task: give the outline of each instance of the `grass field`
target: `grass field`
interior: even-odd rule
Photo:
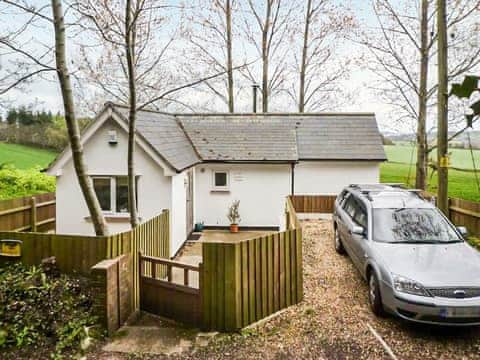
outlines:
[[[412,147],[405,145],[398,145],[394,146],[385,146],[385,150],[389,161],[381,165],[381,182],[403,183],[407,183],[414,188],[415,180],[415,151],[412,165],[410,167],[410,160]],[[474,172],[468,172],[458,171],[449,169],[449,196],[474,201],[480,201],[480,191],[477,187]],[[473,169],[470,151],[459,149],[450,149],[451,153],[451,162],[453,167],[468,169]],[[436,173],[435,173],[429,182],[429,191],[436,192],[438,183]],[[480,150],[475,150],[474,154],[476,165],[480,168]]]
[[[56,153],[51,151],[27,146],[15,144],[4,143],[0,142],[0,165],[5,163],[14,165],[17,169],[30,169],[36,167],[45,168],[56,157]]]
[[[416,161],[416,150],[413,146],[409,145],[386,145],[384,147],[389,161],[410,164],[412,156],[412,149],[413,151],[413,163],[417,162]],[[469,150],[461,149],[454,149],[452,148],[448,150],[451,154],[450,162],[451,160],[451,166],[458,168],[467,169],[473,169],[473,164],[471,154]],[[480,150],[474,150],[474,156],[475,162],[477,167],[480,167]],[[431,152],[430,157],[436,161],[436,152],[435,150]]]

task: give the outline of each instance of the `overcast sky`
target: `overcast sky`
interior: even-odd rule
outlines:
[[[351,73],[349,80],[345,82],[345,87],[354,93],[353,101],[334,110],[340,111],[363,112],[375,112],[380,127],[382,131],[390,131],[397,130],[403,132],[412,132],[411,126],[398,127],[397,125],[392,123],[390,114],[392,110],[388,105],[382,103],[379,99],[372,91],[368,89],[368,83],[372,80],[372,75],[363,69],[357,68]],[[54,81],[48,81],[39,79],[28,86],[28,91],[14,91],[9,94],[9,98],[16,105],[28,105],[36,102],[39,103],[39,108],[44,108],[53,112],[62,111],[62,100],[59,91],[58,83]],[[371,7],[371,2],[367,0],[352,0],[352,4],[353,10],[358,18],[365,23],[372,25],[375,21]],[[46,42],[51,41],[52,31],[48,29],[38,29],[38,33],[35,34],[36,38],[42,39]],[[358,47],[352,45],[347,47],[344,56],[355,56],[355,52],[359,51]],[[11,17],[6,20],[0,27],[4,29],[10,25],[13,26],[18,19]],[[0,66],[11,60],[12,59],[0,58]],[[76,55],[71,52],[67,55],[71,57]],[[270,111],[276,111],[272,107]],[[189,94],[188,96],[197,96]]]

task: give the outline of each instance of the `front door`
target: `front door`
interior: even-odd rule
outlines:
[[[189,169],[187,173],[187,177],[186,196],[186,231],[187,237],[188,237],[193,229],[193,221],[194,223],[193,216],[193,205],[194,207],[193,200],[193,169]]]

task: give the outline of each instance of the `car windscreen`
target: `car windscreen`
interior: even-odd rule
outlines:
[[[373,240],[380,242],[397,243],[445,243],[462,241],[453,228],[437,210],[433,208],[401,208],[393,209],[383,208],[373,209]]]

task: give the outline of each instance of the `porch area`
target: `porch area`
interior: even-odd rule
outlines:
[[[202,243],[223,243],[234,244],[239,242],[264,236],[274,233],[274,231],[241,231],[237,233],[232,233],[227,230],[205,230],[199,233],[200,237],[198,240],[187,240],[176,256],[174,258],[175,261],[194,266],[198,266],[202,261]],[[172,268],[172,282],[176,284],[183,285],[185,281],[184,276],[184,270],[180,268]],[[188,282],[191,287],[198,288],[199,286],[199,272],[188,272]]]

